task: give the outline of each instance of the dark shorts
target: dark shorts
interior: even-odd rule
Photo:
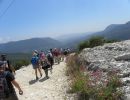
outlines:
[[[50,65],[45,65],[47,66],[42,66],[42,69],[46,70],[46,69],[50,68]]]
[[[39,65],[32,65],[33,67],[33,69],[39,68]]]
[[[49,61],[52,67],[53,64],[54,66],[54,60],[53,59],[49,59]]]

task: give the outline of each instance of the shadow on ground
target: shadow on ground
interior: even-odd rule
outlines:
[[[34,79],[34,80],[29,81],[30,86],[31,85],[37,82],[39,80]]]
[[[42,82],[50,78],[45,77],[41,79],[40,78],[39,82]]]

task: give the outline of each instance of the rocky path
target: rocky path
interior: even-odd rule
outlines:
[[[43,76],[45,76],[43,69],[42,71],[43,75],[37,82],[35,79],[35,77],[34,70],[33,70],[31,65],[30,65],[26,67],[22,68],[16,72],[16,76],[15,76],[17,81],[18,81],[22,88],[24,92],[24,94],[22,96],[18,94],[17,88],[16,90],[19,100],[73,100],[73,97],[72,97],[68,94],[66,92],[68,88],[67,76],[65,74],[66,66],[64,62],[62,62],[58,65],[54,65],[53,68],[52,74],[49,70],[49,74],[50,78],[48,79],[47,79]]]

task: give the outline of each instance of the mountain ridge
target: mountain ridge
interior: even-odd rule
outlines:
[[[58,38],[54,38],[54,39],[49,37],[43,38],[34,38],[23,40],[17,41],[13,41],[6,43],[4,43],[0,44],[0,52],[12,52],[10,53],[23,52],[21,53],[26,52],[24,53],[29,52],[35,49],[41,50],[42,49],[46,51],[48,49],[57,47],[58,48],[62,47],[63,48],[73,48],[75,49],[80,42],[88,39],[92,37],[93,36],[102,36],[108,39],[125,40],[129,39],[130,37],[130,21],[129,21],[124,24],[112,24],[108,26],[103,30],[98,32],[90,32],[82,33],[70,34],[62,36]]]
[[[14,53],[19,52],[23,53],[30,52],[33,50],[37,49],[38,50],[42,50],[46,51],[48,49],[55,47],[59,47],[63,44],[57,40],[50,38],[46,37],[48,38],[34,38],[23,40],[17,41],[13,41],[6,43],[0,44],[0,48],[1,52]]]

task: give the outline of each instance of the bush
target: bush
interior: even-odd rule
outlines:
[[[103,45],[105,41],[104,37],[100,37],[96,36],[89,39],[89,47],[91,47],[91,48],[96,46]]]
[[[89,41],[83,41],[85,42],[81,42],[78,46],[78,50],[80,51],[87,47],[89,47]]]
[[[30,62],[27,60],[21,59],[23,60],[16,60],[13,65],[16,70],[20,69],[22,66],[26,66],[29,65]]]
[[[12,64],[12,67],[16,69],[16,70],[23,66],[26,66],[30,64],[30,60],[32,55],[27,53],[8,53],[6,54],[7,56],[8,61],[9,59],[11,66]]]
[[[95,37],[91,37],[89,40],[82,42],[78,45],[78,51],[80,51],[84,49],[85,48],[94,48],[92,47],[103,45],[105,43],[110,43],[117,42],[117,40],[113,40],[105,39],[104,37],[98,36],[93,36]]]
[[[105,42],[106,43],[108,43],[119,42],[119,40],[110,40],[106,39]]]

